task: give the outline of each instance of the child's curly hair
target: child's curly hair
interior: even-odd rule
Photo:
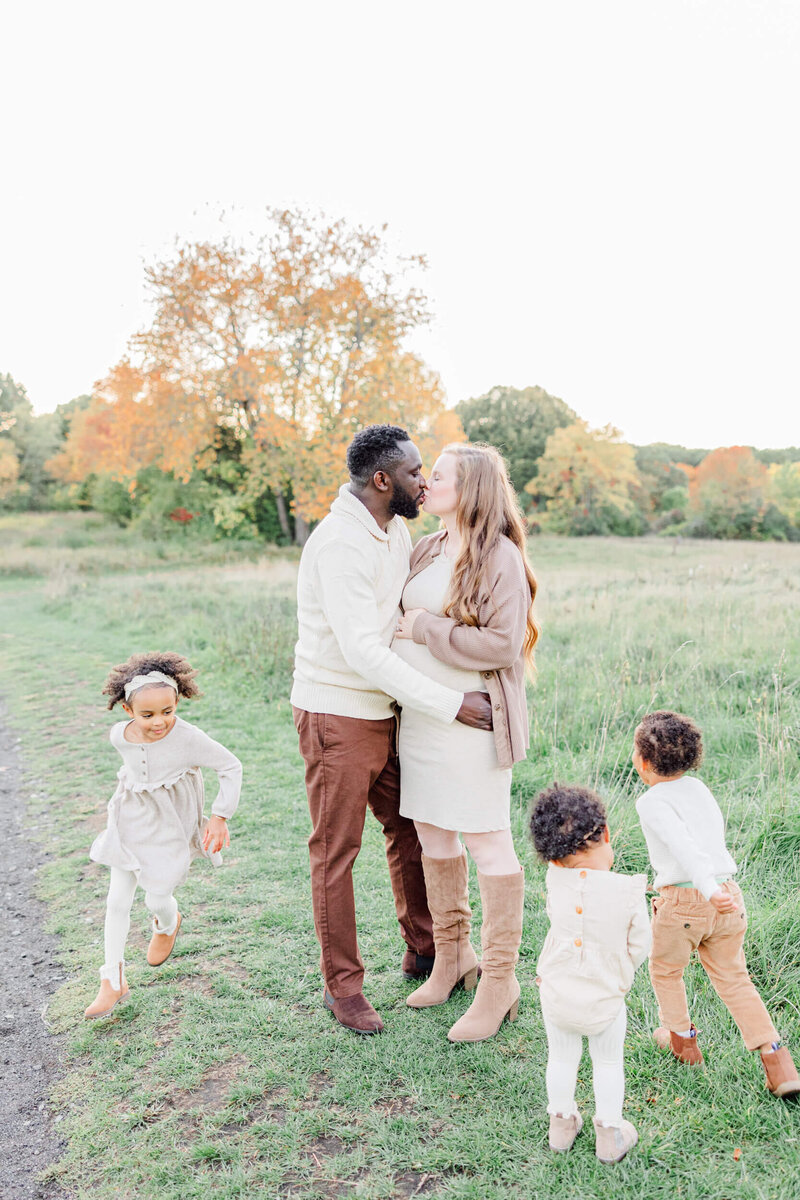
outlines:
[[[109,674],[102,691],[109,696],[108,709],[112,709],[119,702],[125,702],[125,685],[136,676],[154,671],[159,671],[173,678],[178,688],[178,694],[187,698],[191,698],[200,694],[194,678],[197,673],[184,657],[174,652],[148,652],[132,655],[127,661],[114,667]]]
[[[635,745],[642,759],[650,765],[658,775],[666,777],[674,776],[695,768],[700,764],[703,755],[702,734],[695,722],[684,715],[666,709],[644,715],[635,733]]]
[[[606,812],[604,804],[597,794],[589,789],[578,785],[562,785],[556,782],[551,787],[544,790],[537,797],[531,813],[530,828],[533,843],[540,857],[546,861],[557,861],[568,857],[589,844],[600,841],[606,824]]]

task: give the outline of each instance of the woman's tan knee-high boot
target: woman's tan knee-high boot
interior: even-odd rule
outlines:
[[[521,870],[513,874],[500,876],[478,874],[483,907],[481,976],[475,998],[467,1011],[448,1032],[448,1039],[454,1042],[475,1042],[485,1040],[495,1035],[506,1016],[511,1020],[516,1019],[520,989],[515,972],[521,938],[524,894],[524,876]]]
[[[457,858],[439,859],[422,856],[429,909],[432,917],[435,948],[434,966],[427,981],[407,997],[407,1005],[416,1008],[435,1006],[445,1002],[459,983],[463,982],[465,990],[474,989],[478,973],[478,958],[470,942],[471,916],[468,895],[468,868],[466,855],[463,851]]]

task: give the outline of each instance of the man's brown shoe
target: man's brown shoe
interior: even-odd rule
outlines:
[[[696,1028],[691,1024],[694,1036],[686,1038],[681,1036],[662,1027],[657,1028],[653,1034],[653,1039],[660,1048],[665,1049],[669,1048],[676,1059],[688,1065],[702,1065],[704,1061],[702,1053],[697,1043]]]
[[[403,978],[411,982],[419,981],[428,977],[432,971],[435,961],[433,956],[424,956],[407,949],[403,956],[401,968]]]
[[[342,998],[334,998],[326,988],[323,994],[323,1005],[332,1012],[337,1021],[345,1027],[359,1034],[368,1035],[380,1032],[383,1028],[383,1024],[378,1014],[361,993]]]
[[[776,1096],[783,1097],[800,1093],[800,1079],[789,1051],[784,1047],[780,1047],[771,1053],[761,1052],[761,1060],[765,1072],[767,1088]]]
[[[158,966],[167,960],[172,952],[182,921],[182,915],[178,912],[175,930],[169,935],[158,932],[154,924],[154,931],[147,952],[147,963],[152,966]]]

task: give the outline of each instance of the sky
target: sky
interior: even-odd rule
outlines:
[[[613,424],[632,442],[668,441],[691,446],[800,444],[800,138],[800,5],[794,0],[426,0],[251,1],[159,0],[47,3],[30,0],[0,17],[3,179],[0,183],[0,370],[23,384],[38,412],[85,392],[124,354],[129,337],[148,320],[142,270],[181,240],[260,228],[266,206],[298,206],[372,227],[386,225],[399,252],[426,254],[434,324],[410,344],[441,375],[450,404],[500,385],[539,385],[568,403],[594,427]]]

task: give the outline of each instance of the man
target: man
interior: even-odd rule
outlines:
[[[448,724],[455,719],[482,729],[491,729],[491,707],[484,692],[454,692],[413,669],[389,649],[408,572],[411,539],[401,517],[416,518],[425,494],[420,453],[406,431],[391,425],[365,427],[353,440],[346,455],[350,479],[304,547],[298,577],[298,624],[292,703],[304,766],[313,831],[309,840],[313,909],[325,983],[324,1003],[342,1025],[364,1035],[380,1031],[383,1022],[362,993],[364,968],[357,944],[352,868],[360,849],[367,804],[382,825],[398,921],[407,946],[402,965],[405,978],[421,979],[432,970],[434,947],[418,841],[413,822],[399,815],[399,775],[392,698]]]

